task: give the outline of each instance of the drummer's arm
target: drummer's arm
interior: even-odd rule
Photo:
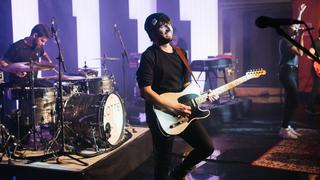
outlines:
[[[5,69],[9,64],[4,60],[0,60],[0,65],[1,69]]]
[[[44,52],[41,60],[45,61],[49,63],[52,63],[52,61],[47,52]]]
[[[7,61],[0,59],[0,70],[5,71],[7,71],[7,68],[9,64]]]
[[[0,60],[0,66],[2,70],[7,71],[7,68],[9,64],[8,62],[4,60]],[[26,76],[27,73],[25,72],[16,72],[18,73],[14,73],[19,77],[23,77]]]

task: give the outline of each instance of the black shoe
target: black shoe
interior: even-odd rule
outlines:
[[[187,171],[177,170],[176,168],[174,169],[173,170],[169,172],[169,177],[175,180],[189,180],[189,177],[187,175]]]
[[[307,114],[312,115],[320,115],[320,112],[317,111],[313,108],[308,108],[305,110]]]

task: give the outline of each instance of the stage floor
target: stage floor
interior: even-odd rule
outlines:
[[[25,160],[13,159],[11,166],[6,155],[0,165],[1,178],[6,177],[3,179],[11,179],[15,176],[16,180],[23,179],[33,179],[31,180],[40,179],[56,179],[60,178],[69,180],[74,179],[81,179],[85,180],[96,179],[119,179],[127,175],[131,171],[137,167],[150,157],[152,150],[151,136],[148,128],[135,126],[125,129],[132,133],[132,137],[120,146],[113,150],[90,158],[85,158],[75,155],[72,156],[88,164],[88,167],[66,156],[60,156],[58,159],[54,158],[45,162],[33,162],[29,163]],[[32,153],[34,154],[39,152],[30,151],[25,154]]]

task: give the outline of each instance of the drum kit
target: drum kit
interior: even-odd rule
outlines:
[[[106,75],[98,78],[96,71],[91,68],[85,67],[77,69],[81,76],[62,75],[62,86],[63,118],[67,128],[64,128],[65,136],[65,143],[77,149],[92,149],[97,151],[119,145],[123,141],[125,132],[124,128],[126,121],[126,117],[124,103],[121,97],[115,90],[115,79],[113,75]],[[9,99],[17,101],[19,105],[15,114],[9,117],[15,118],[18,123],[18,131],[13,133],[17,135],[19,143],[26,136],[38,137],[38,142],[36,150],[50,151],[56,142],[59,147],[58,130],[60,123],[57,117],[57,84],[55,83],[54,87],[11,87],[6,90],[5,94]],[[12,73],[42,71],[50,70],[56,67],[54,64],[38,62],[32,64],[24,62],[25,63],[12,63],[2,70]],[[36,126],[41,128],[34,128],[32,134],[30,130],[25,134],[19,131],[20,126],[28,126],[26,127]],[[47,140],[42,133],[41,127],[45,127],[50,130],[50,135]],[[50,81],[57,81],[59,76],[48,76],[48,77],[39,78]],[[34,107],[29,107],[33,97]],[[15,127],[15,128],[8,131],[17,131]]]

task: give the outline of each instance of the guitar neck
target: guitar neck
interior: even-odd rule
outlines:
[[[219,95],[245,82],[251,79],[252,78],[248,78],[245,74],[245,76],[243,76],[230,82],[215,89],[208,95],[211,96],[214,94]],[[195,97],[195,101],[198,105],[207,101],[208,92],[206,92],[196,98]]]

